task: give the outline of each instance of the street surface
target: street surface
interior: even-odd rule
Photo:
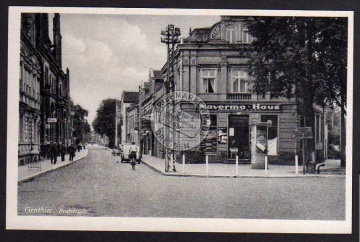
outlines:
[[[152,170],[143,164],[136,165],[136,170],[132,171],[130,163],[120,163],[120,156],[111,156],[111,151],[103,148],[88,146],[89,153],[87,157],[68,166],[42,176],[18,186],[18,215],[85,216],[132,217],[175,217],[198,218],[232,218],[255,219],[282,219],[345,220],[345,177],[323,177],[285,178],[205,178],[164,176]]]

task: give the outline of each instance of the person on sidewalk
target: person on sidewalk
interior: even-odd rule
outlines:
[[[51,156],[50,153],[51,144],[47,141],[44,146],[44,158],[46,159],[50,159]]]
[[[73,159],[75,155],[75,151],[76,151],[73,145],[69,145],[68,149],[69,157],[69,161],[73,161]]]
[[[65,161],[66,148],[61,142],[60,145],[60,150],[61,160],[62,162]]]
[[[52,142],[50,146],[50,156],[51,164],[56,164],[57,161],[58,151],[56,143]]]
[[[135,142],[132,142],[132,145],[130,146],[129,153],[129,157],[131,161],[132,169],[135,170],[136,160],[136,155],[138,151],[138,147],[135,144]]]

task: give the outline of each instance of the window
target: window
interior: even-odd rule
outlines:
[[[45,88],[49,88],[50,87],[49,76],[49,72],[48,67],[45,67]]]
[[[246,43],[249,44],[253,41],[253,37],[249,34],[248,29],[245,25],[242,30],[242,43]]]
[[[216,91],[216,86],[215,82],[216,80],[217,70],[215,69],[202,69],[201,73],[202,83],[202,93],[215,93]]]
[[[272,123],[268,130],[268,139],[270,140],[275,138],[278,137],[278,116],[276,115],[261,115],[261,122],[268,122],[266,121],[271,120]]]
[[[278,153],[278,116],[276,115],[261,115],[261,122],[267,122],[270,120],[271,122],[271,126],[268,128],[267,133],[268,131],[267,144],[267,154],[270,155],[277,155]],[[266,129],[265,127],[261,127],[261,128]]]
[[[236,39],[236,26],[232,24],[231,24],[226,27],[226,41],[230,42],[230,44],[231,44],[235,43]]]
[[[233,93],[241,93],[248,92],[248,77],[247,73],[243,70],[232,69],[231,72],[232,90]]]
[[[321,143],[322,141],[322,117],[319,115],[315,115],[315,139],[316,143]]]

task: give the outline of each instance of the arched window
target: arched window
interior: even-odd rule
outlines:
[[[226,26],[226,41],[230,42],[230,44],[235,43],[236,39],[236,26],[233,24],[229,24],[231,25]]]

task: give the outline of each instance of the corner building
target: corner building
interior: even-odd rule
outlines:
[[[187,161],[205,162],[205,155],[209,155],[209,162],[218,162],[229,163],[234,162],[237,154],[241,163],[250,163],[253,152],[258,152],[251,142],[255,135],[251,127],[252,123],[272,121],[268,131],[268,153],[271,162],[279,164],[293,162],[295,153],[300,152],[301,146],[299,140],[295,140],[293,136],[296,128],[303,126],[302,116],[299,112],[296,98],[289,99],[283,98],[272,99],[269,94],[263,97],[252,92],[252,86],[247,71],[248,58],[241,54],[239,46],[246,47],[251,43],[253,38],[249,34],[245,23],[246,17],[231,16],[223,16],[219,22],[208,28],[195,29],[189,32],[189,37],[177,46],[175,61],[175,91],[187,91],[195,94],[205,102],[210,114],[210,128],[207,137],[195,148],[191,150],[177,153],[177,160],[181,160],[180,155],[185,153]],[[314,136],[318,155],[322,157],[324,146],[323,142],[324,134],[323,129],[324,125],[323,114],[323,109],[314,105],[315,115],[315,132]]]
[[[18,164],[23,165],[30,162],[37,161],[42,157],[46,158],[46,149],[49,142],[62,143],[68,146],[71,142],[70,90],[69,70],[67,68],[65,73],[62,69],[62,49],[60,27],[60,15],[56,13],[53,19],[53,44],[49,37],[49,21],[47,13],[22,13],[21,18],[20,67],[20,83],[19,124],[18,157]]]

